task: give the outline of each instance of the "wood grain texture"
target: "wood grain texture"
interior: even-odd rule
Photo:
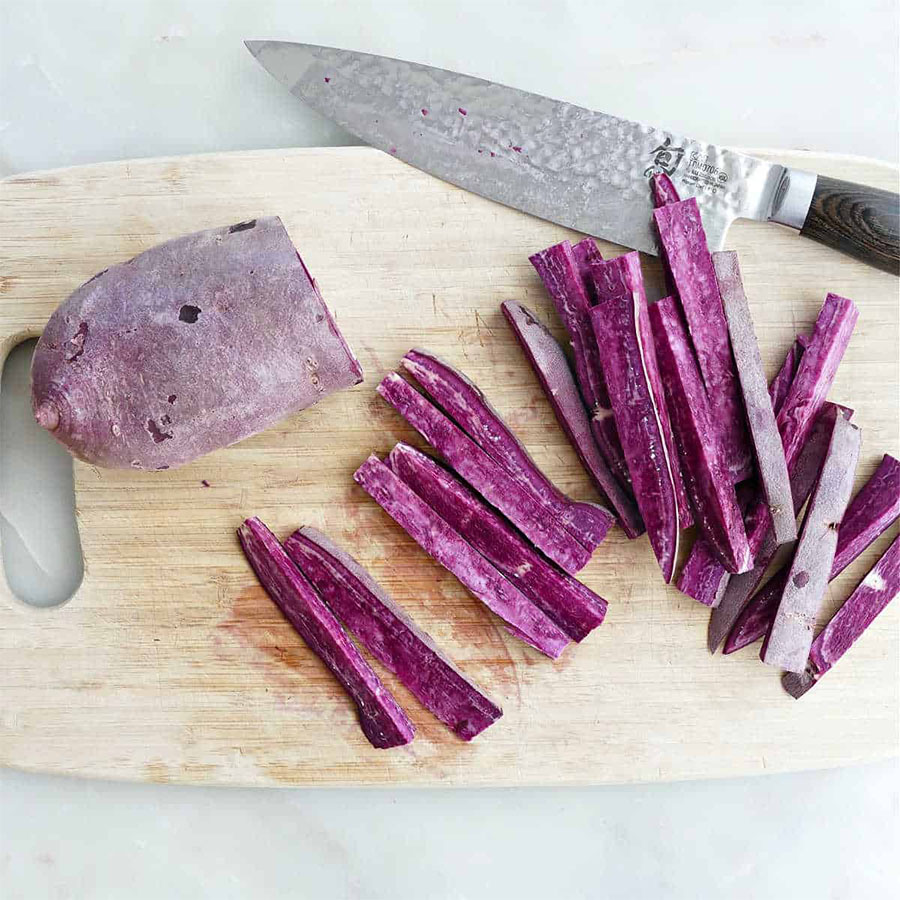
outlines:
[[[900,274],[900,197],[896,192],[896,178],[892,192],[823,175],[818,175],[810,208],[800,234],[896,275]]]
[[[631,543],[616,529],[581,576],[611,603],[606,623],[554,663],[520,643],[410,540],[352,481],[351,474],[372,450],[385,454],[398,439],[421,443],[373,389],[410,346],[424,345],[467,372],[483,389],[552,478],[577,498],[595,496],[499,310],[502,299],[518,298],[561,331],[527,255],[570,233],[442,183],[369,148],[244,153],[116,163],[16,177],[0,184],[0,335],[2,352],[39,331],[58,302],[95,271],[181,233],[269,214],[280,214],[367,372],[365,382],[247,441],[169,473],[106,471],[75,463],[76,505],[85,560],[84,582],[68,604],[46,611],[25,606],[0,588],[0,764],[28,769],[126,779],[234,784],[453,784],[593,783],[723,776],[851,763],[895,754],[898,723],[898,607],[890,607],[815,692],[797,703],[781,690],[778,675],[749,652],[724,659],[705,650],[707,610],[663,584],[645,537]],[[349,700],[266,598],[239,551],[234,528],[255,513],[282,536],[306,522],[350,549],[464,670],[502,703],[506,716],[468,746],[455,738],[375,663],[419,728],[409,748],[375,752],[361,734]],[[885,450],[897,454],[898,312],[895,278],[768,225],[737,223],[728,244],[738,252],[768,374],[772,374],[798,330],[809,330],[827,290],[857,299],[862,316],[831,397],[853,406],[864,437],[857,484],[868,478]],[[780,162],[886,188],[897,177],[894,169],[860,160],[781,152]],[[893,527],[830,586],[824,613],[830,613],[897,533]],[[647,263],[657,297],[663,285],[655,261]]]

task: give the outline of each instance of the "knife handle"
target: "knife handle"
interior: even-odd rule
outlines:
[[[900,196],[895,193],[818,174],[810,205],[800,232],[804,236],[845,253],[873,266],[900,276]]]

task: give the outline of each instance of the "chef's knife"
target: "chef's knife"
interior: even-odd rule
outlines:
[[[711,248],[722,249],[729,225],[738,217],[778,223],[886,271],[900,273],[898,225],[900,206],[897,194],[775,164],[659,129],[454,72],[380,56],[298,43],[248,40],[247,47],[257,60],[292,93],[367,143],[460,187],[564,226],[649,253],[656,253],[647,180],[655,171],[668,173],[683,197],[696,196]]]

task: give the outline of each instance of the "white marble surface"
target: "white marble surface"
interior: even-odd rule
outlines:
[[[886,900],[897,895],[897,766],[882,765],[799,775],[662,785],[545,790],[363,791],[185,788],[75,781],[7,773],[3,782],[4,835],[0,852],[0,895],[6,900],[49,898],[140,900],[308,898],[312,900],[590,900],[773,900]]]
[[[626,5],[578,0],[374,0],[338,3],[136,0],[128,2],[0,2],[0,175],[116,158],[246,148],[346,143],[352,139],[294,101],[258,68],[240,44],[243,37],[297,39],[389,54],[465,71],[736,146],[803,147],[898,160],[898,20],[894,1],[845,3],[805,0],[734,5],[697,0],[687,8],[658,0]],[[301,897],[569,898],[824,897],[847,899],[890,896],[899,879],[900,782],[896,763],[853,769],[750,780],[576,790],[466,791],[223,790],[93,783],[0,770],[0,898]],[[78,563],[55,550],[72,542],[63,517],[50,510],[58,494],[66,505],[66,461],[23,422],[24,357],[6,369],[0,439],[0,519],[8,572],[23,591],[43,600],[64,589]]]

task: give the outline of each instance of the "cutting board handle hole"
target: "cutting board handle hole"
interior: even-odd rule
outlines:
[[[67,601],[79,587],[83,576],[83,560],[75,513],[72,457],[33,419],[30,397],[30,364],[36,341],[30,340],[17,345],[9,354],[4,364],[0,384],[0,543],[6,581],[14,595],[25,604],[38,607],[55,607]]]

